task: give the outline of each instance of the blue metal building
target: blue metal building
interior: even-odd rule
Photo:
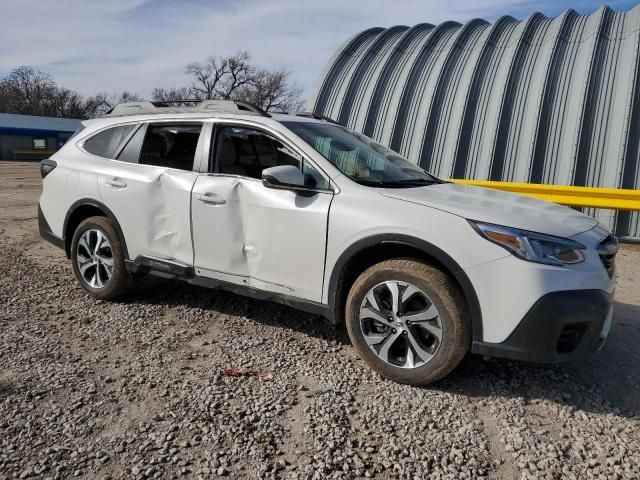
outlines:
[[[49,156],[59,149],[80,126],[80,120],[59,118],[0,113],[0,160],[40,160]]]

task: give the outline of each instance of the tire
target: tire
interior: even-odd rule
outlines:
[[[361,274],[352,286],[346,302],[345,320],[350,339],[358,353],[370,367],[384,377],[404,384],[421,385],[436,382],[450,373],[460,362],[470,347],[472,331],[465,300],[456,283],[446,274],[437,268],[413,259],[393,259],[376,264]],[[394,316],[391,310],[395,291],[397,300],[398,311]]]
[[[121,241],[112,224],[111,219],[97,216],[88,218],[81,222],[74,233],[71,246],[71,257],[74,274],[82,287],[93,297],[104,300],[113,299],[125,293],[133,284],[132,278],[125,266],[123,249]],[[101,247],[96,253],[95,245],[100,240]],[[101,241],[98,233],[105,238]]]

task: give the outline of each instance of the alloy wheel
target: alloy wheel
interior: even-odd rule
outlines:
[[[361,331],[368,346],[381,360],[396,367],[407,368],[414,368],[422,366],[433,358],[441,345],[444,331],[438,310],[426,293],[411,283],[400,281],[386,281],[375,286],[367,293],[361,305],[359,317]]]
[[[106,287],[111,280],[113,273],[114,262],[112,246],[105,234],[101,230],[95,229],[89,229],[82,234],[77,244],[76,261],[80,274],[86,283],[93,288],[98,289]]]

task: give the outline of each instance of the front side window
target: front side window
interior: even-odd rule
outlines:
[[[139,163],[143,164],[192,171],[202,124],[149,124],[140,150]]]
[[[262,178],[262,171],[267,168],[283,165],[291,165],[300,168],[305,177],[305,185],[312,188],[325,189],[329,188],[328,181],[319,173],[315,167],[292,151],[278,139],[261,131],[242,127],[225,127],[219,130],[216,147],[217,157],[217,171],[221,173],[244,176],[257,179]]]
[[[336,167],[344,174],[356,182],[367,186],[395,188],[412,187],[440,183],[438,179],[394,152],[363,135],[338,125],[318,122],[284,121],[282,123],[300,137]]]
[[[128,136],[135,126],[136,125],[123,125],[121,126],[113,127],[105,130],[95,135],[84,142],[84,149],[90,153],[105,158],[113,158],[122,143]]]

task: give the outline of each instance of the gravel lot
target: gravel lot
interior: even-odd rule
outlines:
[[[221,476],[232,478],[499,478],[640,478],[640,248],[624,247],[619,256],[619,279],[615,322],[606,347],[588,363],[540,366],[468,356],[452,376],[430,388],[407,387],[380,379],[357,358],[344,332],[316,317],[281,306],[158,279],[146,278],[132,294],[115,303],[96,301],[83,294],[62,251],[41,240],[37,234],[36,207],[40,189],[38,165],[1,162],[0,177],[0,479],[41,477],[126,478],[205,478]],[[271,373],[271,379],[229,377],[222,374],[227,367]]]

